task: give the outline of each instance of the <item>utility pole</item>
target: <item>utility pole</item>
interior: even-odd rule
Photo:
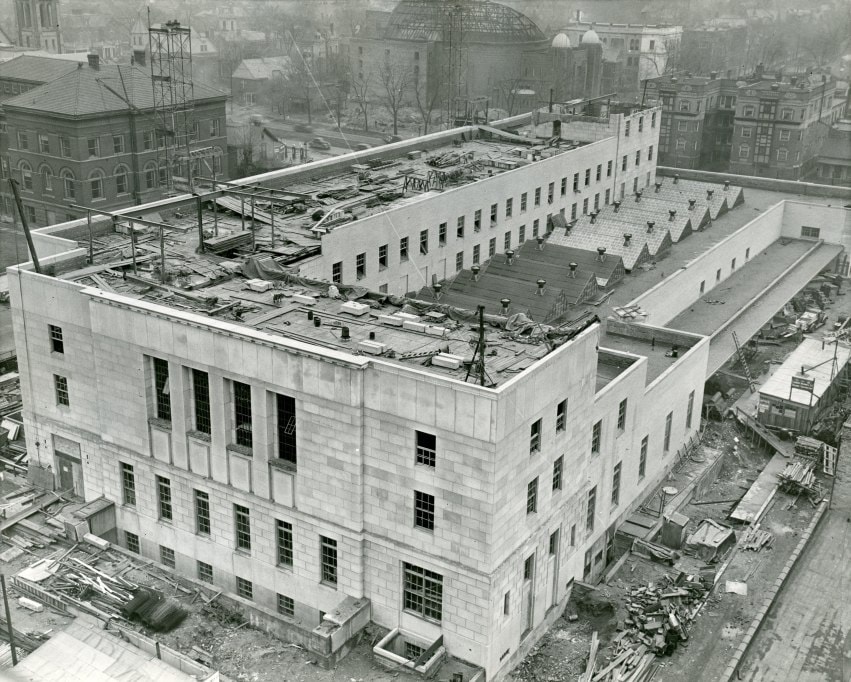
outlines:
[[[17,665],[17,656],[14,641],[14,635],[8,601],[5,578],[5,574],[0,573],[0,586],[2,586],[2,593],[4,605],[6,621],[13,667]]]
[[[27,220],[24,214],[23,208],[17,186],[17,181],[10,177],[9,181],[21,221],[25,236],[36,273],[41,274],[41,270]]]

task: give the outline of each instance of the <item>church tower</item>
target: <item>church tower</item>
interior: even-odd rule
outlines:
[[[14,0],[19,46],[55,53],[62,53],[61,34],[59,24],[59,13],[58,0]]]

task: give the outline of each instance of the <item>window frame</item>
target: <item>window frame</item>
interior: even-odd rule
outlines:
[[[443,576],[440,574],[404,561],[402,567],[402,609],[424,619],[438,624],[442,622],[443,608],[442,600],[443,594]]]
[[[211,526],[210,503],[209,494],[203,490],[193,489],[193,500],[195,523],[195,533],[198,535],[207,536],[211,535]]]
[[[320,535],[320,582],[329,585],[338,585],[338,543],[335,539]]]
[[[435,502],[435,496],[418,490],[414,490],[414,527],[431,532],[435,530],[435,513],[436,509]]]
[[[538,512],[538,486],[539,478],[536,477],[527,483],[526,515]]]

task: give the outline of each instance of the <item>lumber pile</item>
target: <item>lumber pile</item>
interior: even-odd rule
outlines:
[[[204,245],[207,250],[214,253],[219,253],[250,245],[252,240],[252,232],[249,230],[245,230],[209,238],[204,240]]]
[[[814,470],[815,461],[799,460],[787,465],[778,476],[778,489],[793,495],[805,495],[814,504],[823,496],[821,488],[817,481]]]
[[[773,542],[774,537],[771,533],[762,530],[757,527],[752,527],[740,538],[740,549],[745,550],[750,550],[758,552],[764,547],[769,547]]]
[[[657,562],[669,565],[673,565],[678,558],[678,556],[676,552],[662,545],[646,541],[639,539],[635,539],[633,543],[632,552],[650,559]]]

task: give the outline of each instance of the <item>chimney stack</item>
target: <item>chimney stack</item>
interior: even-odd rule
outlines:
[[[512,250],[507,250],[505,253],[507,259],[507,263],[510,267],[513,263],[515,252]]]
[[[501,299],[502,310],[502,314],[504,315],[508,315],[509,314],[510,304],[511,302],[509,298],[505,298]]]
[[[476,282],[480,281],[479,280],[480,266],[478,265],[474,265],[471,267],[471,271],[473,276],[473,280]]]
[[[623,235],[624,239],[624,246],[627,247],[631,244],[630,243],[632,236],[630,233],[627,233]]]
[[[538,295],[543,296],[544,294],[544,288],[546,284],[546,280],[542,279],[538,279],[540,280],[537,280],[538,292],[537,290]]]
[[[689,210],[693,210],[695,206],[696,202],[696,200],[694,199],[690,199],[688,200],[689,206]]]
[[[96,52],[87,54],[88,64],[91,69],[98,71],[99,69],[99,56]]]
[[[675,210],[669,210],[669,222],[673,222],[675,218],[677,211]]]
[[[652,233],[655,223],[654,221],[647,221],[647,231],[648,233]]]
[[[576,270],[578,266],[579,265],[575,262],[570,262],[569,265],[570,272],[569,275],[570,277],[575,278],[576,276]]]
[[[710,80],[716,80],[718,75],[718,72],[716,71],[711,71],[710,74]]]
[[[707,200],[711,200],[713,196],[714,192],[714,190],[710,189],[708,190],[707,191]]]

